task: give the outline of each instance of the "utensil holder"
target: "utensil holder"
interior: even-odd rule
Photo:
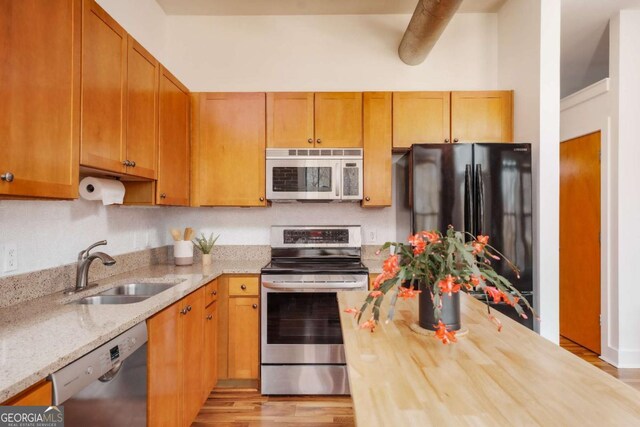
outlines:
[[[180,241],[174,241],[174,258],[176,266],[185,266],[193,264],[193,242],[186,240]]]

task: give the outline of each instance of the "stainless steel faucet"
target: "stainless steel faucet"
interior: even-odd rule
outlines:
[[[91,245],[86,249],[80,252],[78,255],[77,271],[75,292],[81,291],[87,287],[89,268],[92,262],[96,259],[100,259],[105,266],[113,266],[116,262],[112,257],[105,253],[101,252],[90,253],[91,249],[103,245],[107,245],[107,240],[102,240]]]

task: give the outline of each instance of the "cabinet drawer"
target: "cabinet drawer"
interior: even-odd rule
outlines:
[[[228,279],[229,293],[230,296],[258,296],[259,284],[258,277],[243,277],[239,276],[237,277],[231,277]]]
[[[217,279],[214,280],[205,285],[205,305],[207,306],[213,302],[217,300],[218,290],[218,283]]]

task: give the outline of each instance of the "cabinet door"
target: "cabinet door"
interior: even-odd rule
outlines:
[[[229,300],[229,353],[228,370],[229,378],[234,379],[257,379],[259,371],[259,299],[256,297],[231,297]]]
[[[148,406],[147,410],[148,420],[148,426],[177,426],[181,424],[182,387],[183,387],[182,340],[179,313],[179,303],[175,303],[156,314],[147,320],[148,332],[148,382],[147,386],[148,394]]]
[[[194,97],[197,114],[194,114],[194,147],[192,171],[192,194],[195,206],[265,206],[265,93],[205,93]]]
[[[343,148],[354,147],[362,147],[362,93],[348,92],[343,93],[315,93],[315,126],[316,148],[331,147]]]
[[[213,301],[205,310],[204,340],[203,361],[204,365],[203,370],[203,396],[202,400],[205,401],[217,383],[217,336],[218,316],[217,303]]]
[[[452,92],[451,121],[451,133],[454,142],[513,142],[513,91],[476,91],[474,92]]]
[[[267,93],[267,148],[278,148],[313,147],[314,143],[314,93]]]
[[[364,164],[364,188],[364,198],[361,206],[368,207],[391,206],[392,200],[392,98],[391,92],[369,92],[364,94],[363,114]]]
[[[450,92],[393,92],[393,147],[402,149],[408,148],[417,143],[445,143],[450,142]]]
[[[19,0],[0,2],[0,77],[4,94],[0,99],[0,127],[2,135],[0,139],[0,175],[11,174],[14,181],[0,180],[0,195],[55,198],[76,198],[78,194],[79,114],[81,15],[81,2],[64,0]]]
[[[134,165],[126,168],[127,174],[156,180],[158,133],[158,92],[159,62],[133,38],[129,35],[128,39],[127,96],[126,159]]]
[[[183,425],[190,426],[202,406],[202,392],[203,358],[202,347],[204,336],[205,309],[204,305],[205,299],[204,286],[181,300],[180,307],[183,311],[180,312],[182,329],[183,355],[183,416]]]
[[[1,406],[50,406],[52,403],[52,385],[50,381],[46,380],[42,380],[7,401],[0,403]]]
[[[158,175],[156,197],[156,203],[160,205],[174,205],[187,206],[189,202],[190,160],[189,115],[190,102],[188,89],[183,85],[167,70],[161,66],[159,88],[159,112]]]
[[[127,44],[127,35],[123,28],[112,18],[93,0],[83,0],[82,58],[82,87],[81,156],[81,165],[118,173],[126,171],[122,162],[125,158],[125,132],[124,117],[126,108]]]

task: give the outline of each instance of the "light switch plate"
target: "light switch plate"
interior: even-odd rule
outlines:
[[[18,266],[18,262],[17,245],[13,242],[9,242],[4,245],[4,250],[3,257],[4,261],[3,272],[9,272],[17,270]]]

